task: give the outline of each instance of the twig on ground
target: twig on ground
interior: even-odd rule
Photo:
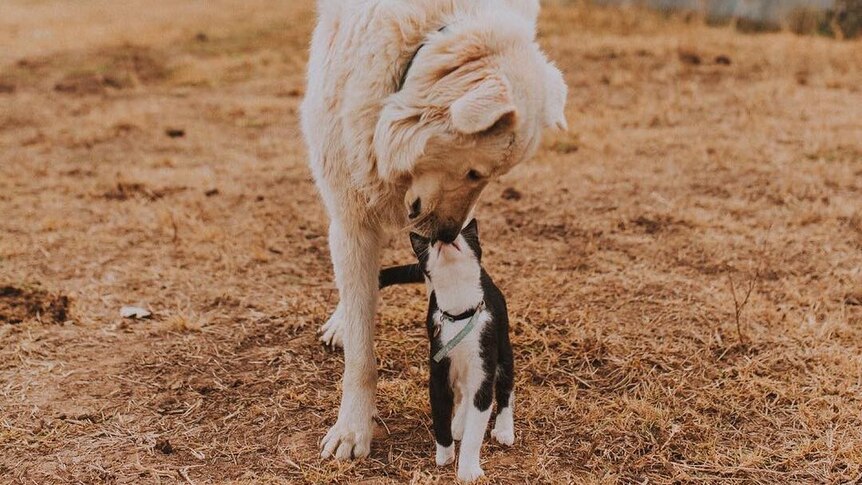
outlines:
[[[732,275],[728,275],[728,279],[734,305],[734,316],[739,340],[741,344],[747,344],[747,339],[742,329],[741,317],[759,280],[762,273],[762,265],[760,265],[753,276],[749,279],[742,302],[739,299]]]

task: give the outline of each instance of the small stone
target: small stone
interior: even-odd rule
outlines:
[[[502,192],[501,196],[504,200],[508,200],[517,201],[522,199],[522,193],[516,189],[512,187],[508,187]]]
[[[144,319],[149,317],[153,314],[144,308],[131,306],[125,306],[121,308],[120,313],[121,317],[125,318]]]
[[[166,439],[162,439],[157,441],[154,448],[159,451],[166,455],[173,454],[174,450],[170,442]]]
[[[683,63],[693,65],[700,65],[702,61],[700,55],[694,52],[688,51],[679,51],[679,58]]]

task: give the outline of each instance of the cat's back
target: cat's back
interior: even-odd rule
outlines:
[[[488,272],[482,267],[481,274],[481,284],[485,299],[485,303],[494,319],[497,320],[508,322],[508,311],[505,297]]]

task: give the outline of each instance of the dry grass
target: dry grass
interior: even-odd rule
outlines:
[[[36,303],[1,303],[27,317],[20,323],[0,321],[0,478],[12,483],[240,483],[357,481],[429,483],[452,480],[454,470],[433,467],[421,288],[390,289],[383,297],[378,329],[380,425],[370,460],[346,464],[319,460],[316,443],[335,417],[342,357],[318,346],[314,331],[336,304],[325,240],[326,221],[306,168],[296,114],[303,90],[304,49],[313,17],[311,1],[199,2],[123,1],[126,16],[101,11],[102,2],[12,1],[16,30],[1,29],[7,61],[0,70],[0,287],[22,288]],[[511,450],[487,444],[484,469],[494,483],[679,482],[840,483],[862,478],[862,69],[862,44],[780,34],[748,36],[633,10],[606,10],[559,3],[544,10],[540,40],[568,74],[571,133],[549,138],[536,159],[489,188],[480,209],[488,267],[509,298],[518,371],[517,445]],[[64,325],[30,311],[65,295],[71,304]],[[122,305],[142,305],[155,313],[149,320],[122,321],[117,314]],[[106,15],[107,28],[75,35],[64,29]],[[63,43],[34,42],[27,33],[55,27]],[[385,256],[388,263],[409,261],[407,245],[399,240]]]

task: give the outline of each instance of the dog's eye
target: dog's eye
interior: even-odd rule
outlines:
[[[471,181],[479,181],[485,178],[485,176],[481,174],[481,173],[474,169],[470,169],[467,174],[467,178]]]

